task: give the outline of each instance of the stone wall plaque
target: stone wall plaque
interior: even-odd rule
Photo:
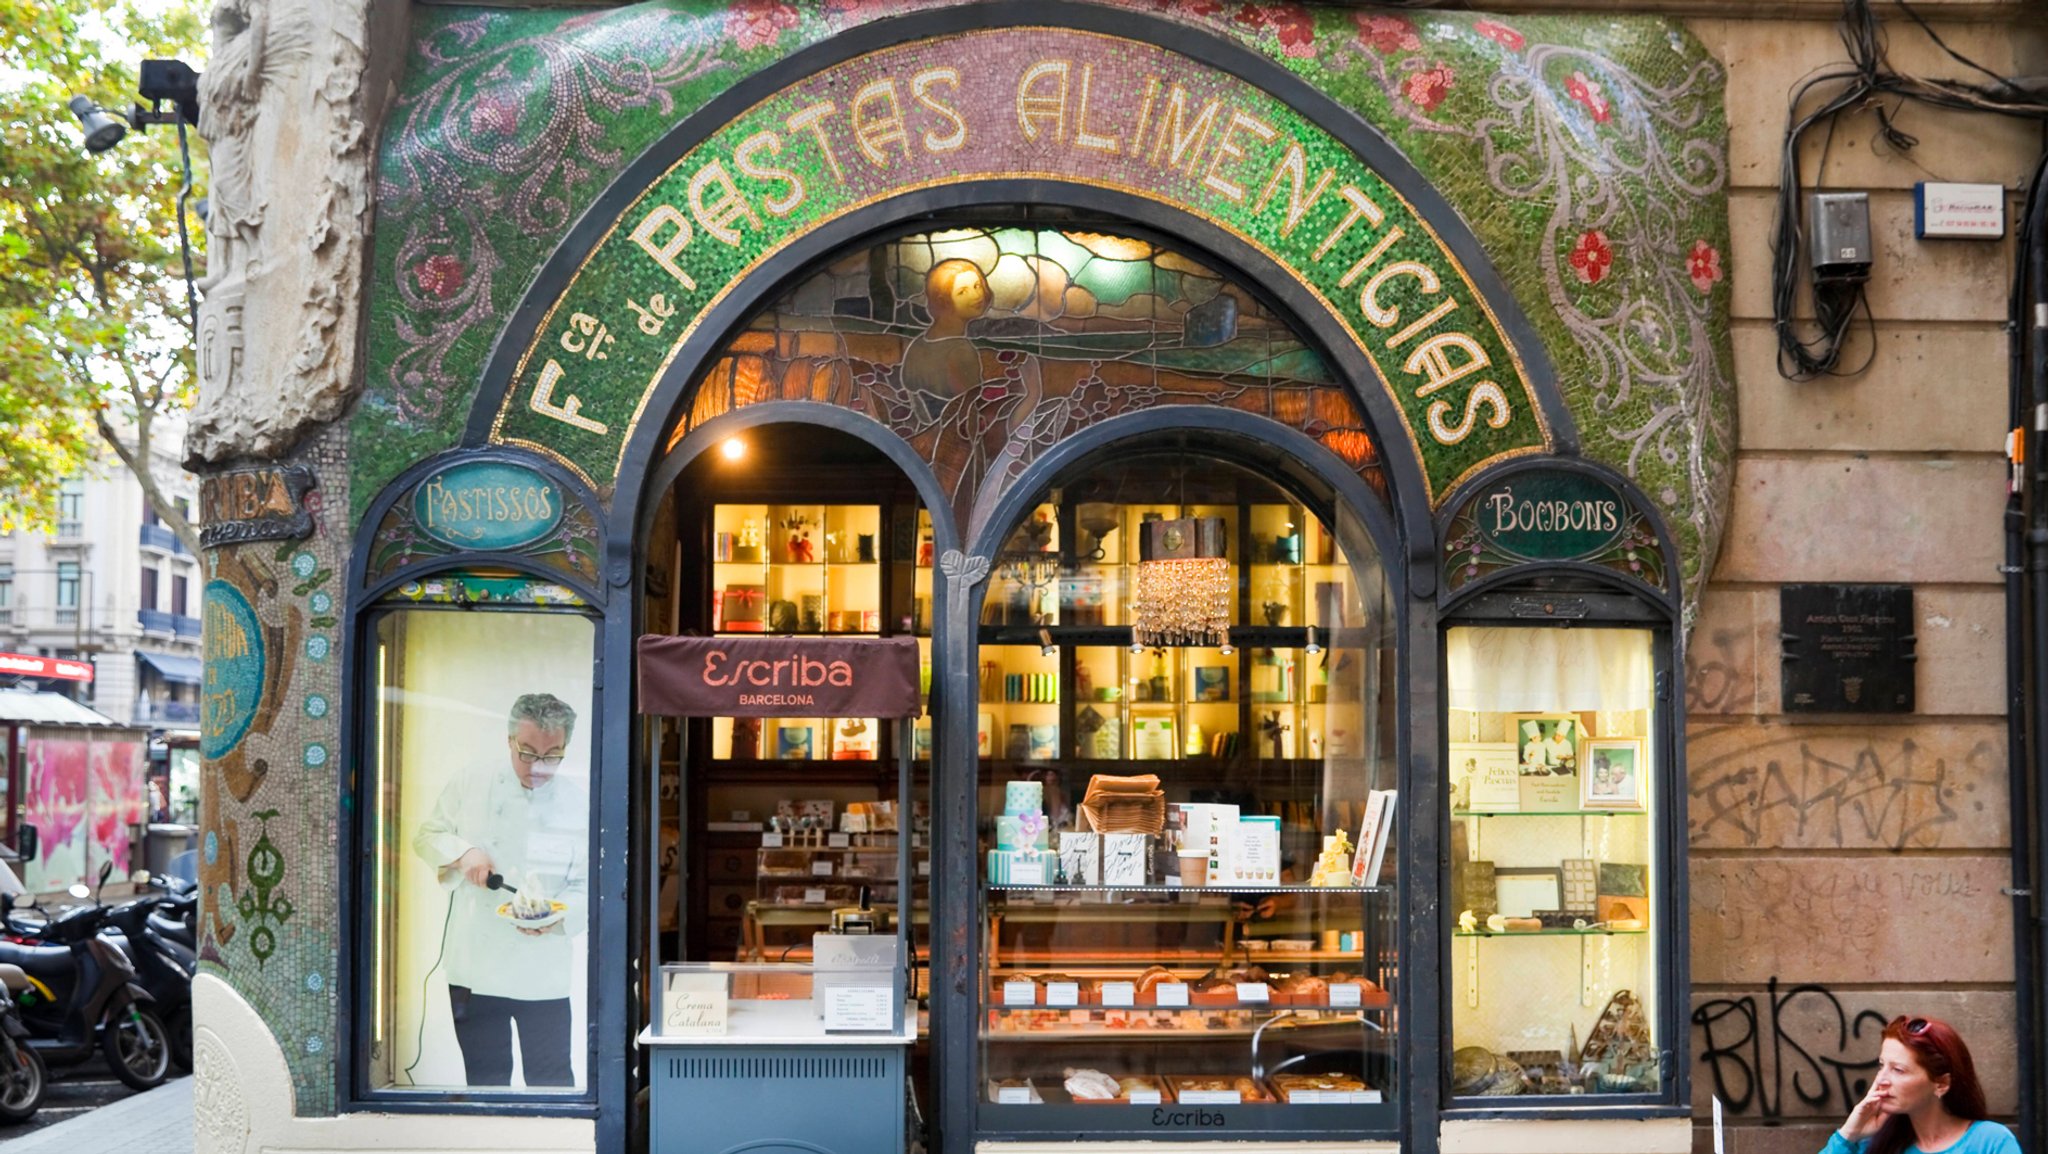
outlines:
[[[1912,589],[1902,585],[1815,584],[1781,586],[1782,702],[1786,713],[1912,713],[1915,709],[1915,644]]]

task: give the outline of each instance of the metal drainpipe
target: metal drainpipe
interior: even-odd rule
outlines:
[[[2023,459],[2008,506],[2006,554],[2010,748],[2024,759],[2019,767],[2009,764],[2014,917],[2015,921],[2015,1010],[2019,1025],[2018,1069],[2020,1128],[2032,1148],[2048,1148],[2048,1131],[2043,1130],[2042,1105],[2026,1088],[2034,1086],[2045,1032],[2038,999],[2048,945],[2036,895],[2047,864],[2040,860],[2048,818],[2048,746],[2041,738],[2048,716],[2048,595],[2048,445],[2048,313],[2048,252],[2043,246],[2048,200],[2042,185],[2048,178],[2048,156],[2044,156],[2028,192],[2012,305],[2012,427],[2022,429]],[[2021,652],[2027,597],[2031,597],[2030,655]],[[2025,373],[2032,404],[2023,403],[2021,373]],[[2027,573],[2019,571],[2024,556]]]

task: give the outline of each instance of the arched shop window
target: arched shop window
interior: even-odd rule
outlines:
[[[556,1096],[584,1093],[593,1081],[589,1063],[592,751],[600,725],[591,666],[597,643],[596,623],[567,588],[507,571],[444,572],[405,582],[366,612],[366,799],[375,840],[365,876],[369,925],[366,1082],[371,1091]]]
[[[1397,806],[1395,625],[1380,553],[1355,513],[1323,490],[1232,460],[1230,444],[1177,432],[1110,445],[1039,492],[996,556],[980,619],[979,806],[985,1132],[1157,1127],[1151,1111],[1101,1111],[1097,1099],[1199,1107],[1232,1133],[1395,1129],[1398,1058],[1393,1007],[1401,972],[1392,827]],[[1163,638],[1151,630],[1161,617],[1196,632]]]

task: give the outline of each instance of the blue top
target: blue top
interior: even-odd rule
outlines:
[[[1959,1140],[1935,1154],[2020,1154],[2020,1147],[2011,1132],[2000,1123],[1985,1120],[1973,1122]],[[1869,1145],[1869,1140],[1850,1142],[1837,1132],[1830,1135],[1829,1143],[1823,1154],[1863,1154]],[[1924,1154],[1916,1143],[1907,1148],[1907,1154]]]

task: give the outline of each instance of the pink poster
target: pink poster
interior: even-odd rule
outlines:
[[[39,850],[35,861],[24,863],[23,884],[32,892],[58,891],[86,878],[89,742],[80,736],[32,730],[23,748],[24,822],[39,828]]]
[[[101,861],[113,861],[115,879],[126,878],[130,871],[130,827],[145,821],[143,747],[139,742],[94,740],[90,752],[90,799],[92,814],[88,870],[95,875]]]

